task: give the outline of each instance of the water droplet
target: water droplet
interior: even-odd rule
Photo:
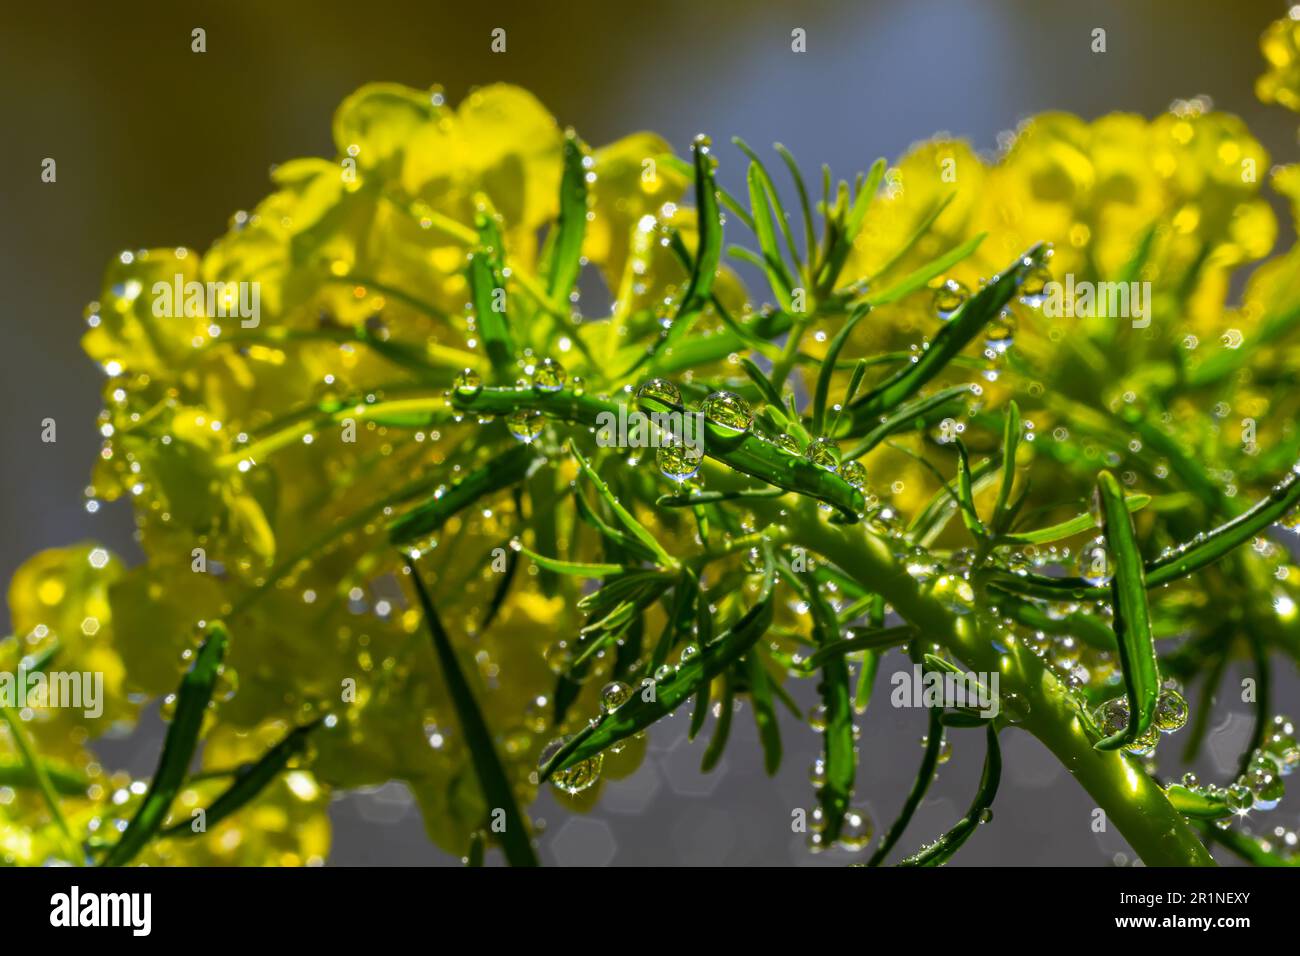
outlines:
[[[1021,302],[1031,307],[1040,307],[1047,297],[1045,290],[1048,283],[1052,281],[1050,269],[1043,265],[1039,265],[1028,270],[1020,283]]]
[[[821,468],[831,471],[836,471],[838,467],[838,450],[834,443],[824,438],[818,438],[809,443],[804,456],[813,464]]]
[[[1106,539],[1099,535],[1082,548],[1078,555],[1076,563],[1078,575],[1091,586],[1100,587],[1110,583],[1114,575],[1114,560],[1106,545]]]
[[[228,702],[236,696],[239,688],[239,680],[237,671],[228,665],[222,665],[218,672],[217,678],[214,684],[212,699],[222,702]]]
[[[558,676],[566,674],[573,664],[574,654],[566,641],[560,640],[551,644],[544,653],[544,659],[549,669]]]
[[[857,460],[845,463],[841,470],[841,476],[852,486],[860,491],[865,489],[868,477],[866,468]]]
[[[825,704],[819,704],[809,715],[808,720],[809,726],[815,732],[820,733],[824,733],[827,727],[828,719],[827,709]]]
[[[1017,321],[1013,313],[1005,309],[985,326],[985,344],[988,349],[999,354],[1006,352],[1013,344],[1017,326]]]
[[[557,392],[563,389],[567,379],[567,373],[561,364],[550,358],[544,358],[534,369],[531,380],[532,387],[538,391],[549,393]]]
[[[776,438],[776,444],[785,451],[793,455],[800,455],[801,453],[798,443],[792,436],[783,433]]]
[[[840,847],[851,852],[857,852],[863,850],[870,844],[874,831],[871,819],[865,810],[851,809],[845,813],[837,841]]]
[[[612,714],[632,697],[632,687],[620,681],[612,681],[604,686],[601,691],[600,706],[603,713]]]
[[[916,548],[906,557],[904,565],[907,572],[913,579],[921,583],[925,583],[933,579],[940,569],[938,563],[932,559],[928,553],[920,548]]]
[[[1185,725],[1188,719],[1189,708],[1186,699],[1177,691],[1170,689],[1163,689],[1160,694],[1157,703],[1154,718],[1154,725],[1161,733],[1172,733],[1177,731]]]
[[[470,368],[466,368],[457,375],[454,381],[454,390],[462,396],[471,397],[481,391],[483,383],[481,375],[475,370]]]
[[[1273,762],[1266,757],[1253,759],[1243,779],[1244,786],[1248,787],[1253,797],[1253,805],[1255,809],[1264,811],[1274,809],[1284,796],[1285,785]]]
[[[715,432],[726,438],[734,438],[745,434],[752,424],[753,414],[746,402],[736,394],[725,391],[720,391],[709,394],[700,407],[707,422]]]
[[[965,285],[954,279],[947,279],[935,290],[934,299],[934,306],[936,314],[940,320],[948,321],[970,296],[970,291]]]
[[[516,438],[526,443],[534,441],[541,432],[544,424],[542,414],[534,409],[517,409],[509,415],[506,421],[508,431]]]
[[[1122,732],[1127,726],[1129,718],[1129,709],[1127,697],[1117,697],[1106,701],[1093,712],[1093,720],[1104,737],[1110,737]]]
[[[1154,753],[1159,741],[1159,732],[1154,726],[1149,728],[1134,741],[1123,748],[1126,752],[1136,756],[1148,756]]]
[[[657,464],[662,474],[669,479],[680,482],[690,479],[698,473],[704,455],[701,449],[675,444],[659,448],[656,453]]]
[[[594,786],[599,780],[603,764],[603,754],[597,754],[593,757],[580,761],[567,769],[554,773],[550,778],[551,783],[558,789],[570,795],[578,794]],[[539,768],[544,767],[572,737],[566,736],[550,741],[542,751],[539,757]]]
[[[674,383],[662,378],[654,378],[642,383],[637,390],[636,395],[637,404],[642,408],[652,411],[668,411],[674,409],[682,404],[680,391]]]

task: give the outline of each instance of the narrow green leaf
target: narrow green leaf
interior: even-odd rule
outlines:
[[[953,360],[998,313],[1016,292],[1025,275],[1041,261],[1044,249],[1043,245],[1036,245],[1001,274],[971,297],[941,329],[917,362],[908,364],[855,403],[852,409],[855,434],[861,434],[873,427],[880,415],[887,413],[914,394]]]
[[[496,619],[508,596],[519,564],[519,553],[511,548],[506,548],[506,566],[495,589],[479,628],[479,633],[485,633]]]
[[[1228,806],[1225,798],[1214,796],[1200,790],[1191,790],[1179,784],[1171,784],[1165,788],[1165,794],[1175,809],[1189,817],[1205,820],[1223,819],[1233,815],[1233,810]]]
[[[1293,867],[1300,866],[1300,857],[1283,855],[1264,848],[1259,839],[1229,828],[1225,830],[1208,821],[1198,820],[1195,825],[1204,840],[1208,843],[1217,843],[1227,848],[1237,856],[1255,866],[1274,867]]]
[[[515,347],[505,306],[506,301],[504,280],[502,276],[503,240],[491,213],[481,212],[476,216],[481,245],[469,257],[467,275],[478,326],[497,381],[503,384],[510,380]]]
[[[714,435],[707,426],[704,435],[704,455],[726,464],[733,469],[778,487],[817,499],[834,507],[839,514],[836,520],[846,523],[857,522],[866,506],[863,493],[835,473],[816,466],[801,455],[794,455],[750,430],[738,438]],[[504,415],[519,408],[535,408],[548,415],[596,429],[601,429],[618,420],[619,406],[612,401],[585,394],[579,396],[568,390],[552,393],[540,393],[530,389],[484,387],[472,395],[452,391],[453,404],[464,411]]]
[[[471,836],[468,851],[464,861],[468,868],[482,868],[485,862],[486,836],[482,830],[476,830]]]
[[[658,507],[695,507],[705,504],[712,504],[725,501],[779,497],[787,493],[783,488],[764,488],[760,489],[728,492],[716,492],[704,491],[679,495],[664,495],[655,500]]]
[[[707,773],[714,769],[721,758],[730,734],[734,710],[735,683],[731,670],[726,670],[722,676],[723,682],[723,693],[719,702],[718,717],[711,740],[702,758],[701,771]]]
[[[1115,634],[1098,615],[1090,613],[1050,614],[1044,609],[1035,604],[1020,599],[996,588],[990,588],[989,594],[1002,614],[1034,630],[1052,634],[1068,634],[1099,650],[1115,653],[1117,646]]]
[[[832,339],[819,371],[814,393],[812,419],[812,432],[816,435],[824,434],[825,413],[831,380],[840,352],[855,327],[870,312],[870,306],[859,305],[855,307],[845,322]]]
[[[646,669],[647,673],[652,674],[665,662],[672,649],[683,637],[687,635],[696,619],[696,600],[699,595],[699,581],[693,569],[685,568],[674,587],[673,601],[669,609],[668,618]]]
[[[42,767],[54,793],[63,796],[84,796],[91,781],[73,768],[53,763],[48,760],[41,760]],[[39,788],[40,784],[34,769],[22,759],[0,758],[0,787],[23,788],[30,789]]]
[[[1219,560],[1256,536],[1300,506],[1300,474],[1292,471],[1252,508],[1211,531],[1171,549],[1163,556],[1145,563],[1145,581],[1148,588],[1158,587],[1186,576]],[[999,586],[1014,593],[1055,598],[1067,596],[1075,600],[1103,600],[1111,593],[1106,586],[1093,587],[1078,577],[1053,578],[1041,575],[1008,575],[997,575],[991,580]]]
[[[773,293],[784,310],[791,310],[791,292],[795,285],[778,248],[772,220],[772,213],[757,164],[751,162],[747,177],[751,207],[755,224],[755,229],[761,252],[762,264]]]
[[[174,800],[187,775],[228,644],[228,634],[220,622],[209,624],[207,635],[179,686],[175,714],[168,728],[158,764],[145,797],[126,829],[101,862],[101,866],[126,866],[158,834]]]
[[[778,191],[768,169],[759,156],[739,137],[733,137],[732,142],[744,152],[758,170],[771,208],[775,216],[777,224],[783,234],[790,259],[797,274],[800,264],[800,258],[789,224],[789,217],[782,205]],[[797,284],[794,280],[794,274],[791,274],[792,287]]]
[[[910,252],[921,238],[927,234],[937,219],[951,203],[956,195],[955,191],[948,194],[936,204],[909,237],[880,269],[869,278],[869,283],[874,283],[887,274]]]
[[[947,862],[978,828],[996,796],[1001,774],[1001,755],[995,727],[991,724],[986,729],[987,753],[979,788],[966,815],[951,829],[930,846],[901,862],[900,866],[938,867]]]
[[[1121,667],[1129,703],[1129,722],[1125,730],[1099,741],[1095,746],[1102,750],[1114,750],[1134,742],[1151,727],[1160,690],[1158,663],[1151,628],[1143,564],[1132,522],[1119,481],[1108,471],[1101,471],[1098,476],[1096,493],[1099,499],[1107,547],[1113,557],[1115,572],[1111,583],[1115,630]]]
[[[868,867],[879,866],[886,858],[903,834],[933,781],[942,751],[945,731],[942,719],[944,711],[942,707],[935,707],[928,710],[929,723],[925,749],[917,774],[899,815],[882,837],[876,849],[866,863]]]
[[[823,666],[827,662],[861,650],[877,651],[899,646],[916,636],[916,629],[910,625],[900,625],[892,627],[850,628],[848,632],[851,636],[843,639],[834,640],[819,645],[817,649],[802,665],[803,669],[811,671]]]
[[[987,532],[975,508],[973,487],[974,482],[967,452],[962,441],[958,438],[955,442],[958,454],[957,497],[963,521],[971,535],[978,540],[987,536]]]
[[[810,273],[814,265],[812,258],[816,252],[815,226],[807,187],[797,163],[791,153],[780,143],[776,143],[774,147],[787,167],[796,188],[800,203],[805,234],[805,254],[807,258]]]
[[[562,574],[593,579],[626,574],[634,570],[624,565],[606,563],[591,563],[573,562],[550,558],[533,551],[520,544],[517,549],[541,567]]]
[[[678,562],[664,550],[655,537],[620,503],[618,499],[578,450],[571,438],[566,447],[590,482],[618,520],[639,542],[653,553],[662,567],[674,569],[678,567]]]
[[[1067,521],[1033,531],[1001,535],[998,540],[1000,544],[1040,544],[1058,541],[1089,530],[1095,527],[1095,521],[1091,513],[1083,513]],[[1152,500],[1152,496],[1141,493],[1126,495],[1125,504],[1130,512],[1136,512],[1147,506]]]
[[[873,429],[852,449],[844,457],[845,461],[856,460],[868,453],[888,438],[905,429],[926,427],[932,421],[949,417],[959,412],[967,397],[976,393],[969,383],[943,389],[930,396],[903,405]]]
[[[744,658],[744,662],[758,735],[764,754],[764,768],[768,776],[773,776],[779,768],[783,751],[779,727],[773,702],[772,683],[762,660],[761,650],[755,646]]]
[[[435,533],[453,516],[484,497],[514,485],[526,478],[542,460],[538,452],[529,445],[521,444],[495,457],[488,463],[476,469],[445,491],[438,491],[424,503],[395,519],[388,526],[390,542],[399,547]]]
[[[538,862],[530,840],[526,823],[517,806],[511,784],[497,752],[493,738],[460,665],[450,638],[443,626],[414,562],[407,559],[407,566],[430,634],[445,686],[454,706],[485,802],[490,813],[500,809],[504,815],[504,828],[497,836],[510,866],[537,866]]]
[[[695,695],[695,701],[690,722],[688,728],[688,740],[692,741],[696,739],[703,727],[707,719],[711,699],[712,681],[705,681],[699,688]]]
[[[64,852],[69,863],[83,863],[81,850],[62,811],[57,791],[45,762],[41,759],[22,720],[11,706],[0,706],[0,714],[8,728],[10,737],[22,757],[24,769],[41,795],[52,820],[60,832]]]
[[[556,237],[550,249],[547,280],[547,292],[552,302],[561,307],[565,306],[577,282],[581,266],[581,254],[587,219],[587,171],[584,166],[585,152],[579,138],[571,130],[566,133],[564,145],[564,163],[560,189],[559,211],[555,227]]]
[[[761,595],[753,607],[732,627],[707,644],[701,635],[701,650],[662,681],[655,681],[642,687],[632,698],[612,713],[593,721],[572,737],[539,772],[539,780],[544,781],[554,773],[594,756],[613,744],[642,731],[656,721],[672,712],[697,693],[701,687],[743,656],[767,631],[773,616],[773,572],[769,569]]]
[[[290,761],[306,752],[310,735],[320,725],[321,719],[308,724],[296,727],[252,765],[240,769],[231,783],[209,806],[204,817],[205,831],[195,831],[189,821],[178,823],[162,831],[163,836],[190,837],[205,832],[222,820],[233,815],[254,799],[281,774]]]
[[[845,410],[852,402],[856,396],[871,360],[863,358],[858,360],[854,367],[843,399],[826,431],[827,436],[834,436],[839,434],[839,423]],[[844,461],[852,460],[845,457]]]
[[[669,350],[689,331],[698,316],[710,302],[712,286],[721,260],[723,233],[717,191],[714,176],[714,161],[706,138],[700,136],[692,146],[694,171],[698,242],[688,283],[668,332],[658,342],[648,358]]]
[[[599,532],[602,537],[614,545],[629,552],[640,559],[653,562],[655,558],[654,553],[634,537],[610,525],[592,509],[581,492],[575,489],[573,497],[577,514],[580,519]]]
[[[864,220],[867,211],[878,190],[886,170],[884,159],[877,159],[870,169],[866,180],[860,184],[855,199],[844,220],[842,229],[836,229],[834,236],[830,238],[825,257],[817,276],[818,289],[824,292],[833,289]],[[824,185],[829,190],[829,170],[825,168]]]
[[[875,308],[893,303],[927,286],[930,281],[948,272],[953,266],[972,255],[982,242],[986,235],[982,233],[973,237],[947,253],[920,267],[884,290],[868,293],[864,300]]]
[[[825,714],[823,741],[826,775],[819,794],[824,826],[821,836],[827,845],[833,844],[839,836],[852,794],[856,776],[856,758],[848,665],[843,656],[834,655],[821,662],[822,677],[818,688]],[[809,576],[805,578],[813,622],[813,638],[821,649],[839,641],[839,626],[834,613],[814,579]]]
[[[1008,405],[1005,418],[1003,434],[1002,475],[991,521],[991,529],[994,536],[1004,531],[1009,519],[1008,508],[1016,474],[1016,457],[1021,437],[1021,419],[1019,407],[1013,399]]]
[[[779,392],[769,378],[749,358],[741,358],[742,368],[759,389],[767,403],[777,409],[783,409],[784,405]]]
[[[855,714],[862,715],[868,710],[871,699],[875,681],[883,651],[869,650],[863,654],[857,687],[854,696],[853,707]]]

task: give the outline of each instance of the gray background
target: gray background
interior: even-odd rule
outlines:
[[[1240,114],[1279,162],[1296,158],[1293,118],[1254,101],[1259,33],[1286,5],[1262,0],[1105,2],[675,3],[453,4],[420,0],[349,2],[44,2],[0,9],[0,238],[1,414],[0,419],[0,582],[34,551],[95,536],[132,560],[131,520],[123,505],[87,516],[80,500],[95,450],[99,376],[79,349],[84,304],[96,296],[107,259],[126,247],[183,245],[205,249],[235,210],[250,207],[267,192],[270,164],[301,155],[332,155],[328,123],[338,101],[365,81],[394,80],[422,88],[440,81],[454,103],[473,85],[504,79],[527,86],[565,123],[597,145],[639,128],[659,131],[683,152],[695,132],[708,131],[720,145],[736,133],[757,146],[783,140],[811,168],[824,161],[843,176],[943,129],[991,149],[998,133],[1038,110],[1065,109],[1090,118],[1116,109],[1156,114],[1176,98],[1208,92],[1218,107]],[[703,743],[686,744],[684,716],[655,730],[646,764],[631,780],[608,785],[601,807],[587,816],[570,816],[543,793],[533,812],[549,821],[541,846],[547,863],[722,864],[841,862],[840,854],[809,855],[789,829],[790,808],[812,802],[807,772],[819,743],[815,735],[786,721],[787,760],[775,783],[763,777],[751,716],[738,714],[726,760],[710,777],[697,773]],[[1035,740],[1004,734],[1007,769],[995,816],[958,857],[958,863],[1109,863],[1132,857],[1118,835],[1090,833],[1089,799]],[[336,802],[334,864],[455,862],[430,846],[405,792],[391,786]],[[863,723],[861,791],[880,829],[897,810],[920,755],[923,714],[884,707],[887,676],[904,662],[895,655],[882,665],[877,704]],[[962,812],[978,777],[983,742],[966,731],[904,842],[906,848],[940,833]],[[1202,777],[1222,780],[1249,731],[1248,721],[1221,708]],[[108,763],[146,774],[156,758],[158,722],[151,717],[134,738],[105,745]],[[721,148],[723,185],[741,187],[744,168],[728,146]],[[59,421],[59,443],[41,445],[38,422],[48,415]],[[1264,822],[1296,826],[1295,802],[1287,801]],[[489,30],[508,29],[509,53],[489,54]],[[1297,697],[1290,667],[1277,681],[1283,708]],[[789,54],[790,29],[808,30],[808,54]],[[40,160],[58,158],[58,184],[39,183]],[[190,54],[189,31],[207,29],[208,54]],[[1090,30],[1108,30],[1108,53],[1089,52]]]

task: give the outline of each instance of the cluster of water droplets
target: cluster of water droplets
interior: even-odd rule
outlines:
[[[1144,733],[1123,748],[1135,756],[1150,756],[1155,753],[1161,734],[1169,734],[1180,730],[1187,722],[1189,709],[1186,699],[1174,687],[1164,687],[1158,696],[1153,724]],[[1109,737],[1123,732],[1128,725],[1130,717],[1130,705],[1126,695],[1104,701],[1093,713],[1093,721],[1104,736]]]
[[[1182,785],[1192,792],[1225,804],[1235,818],[1245,817],[1251,810],[1266,811],[1274,809],[1284,797],[1285,787],[1283,778],[1292,774],[1300,765],[1300,746],[1297,742],[1294,724],[1288,716],[1278,715],[1272,719],[1261,745],[1251,753],[1246,763],[1246,770],[1227,786],[1203,784],[1191,772],[1183,776]],[[1289,840],[1283,840],[1285,846],[1293,850],[1297,844],[1293,833]],[[1225,828],[1231,824],[1232,818],[1216,820],[1216,825]]]

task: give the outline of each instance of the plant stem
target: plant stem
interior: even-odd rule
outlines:
[[[858,526],[833,526],[821,520],[815,508],[805,503],[786,516],[794,540],[835,563],[865,587],[883,596],[902,618],[945,647],[972,670],[999,674],[1001,707],[1012,714],[1015,724],[1041,740],[1076,778],[1148,866],[1213,865],[1213,859],[1180,813],[1171,806],[1160,787],[1127,754],[1097,751],[1081,723],[1066,689],[1036,656],[1017,643],[1004,653],[995,648],[992,624],[975,613],[958,616],[922,590],[893,555],[887,541]],[[780,509],[780,503],[757,499],[753,510]]]

